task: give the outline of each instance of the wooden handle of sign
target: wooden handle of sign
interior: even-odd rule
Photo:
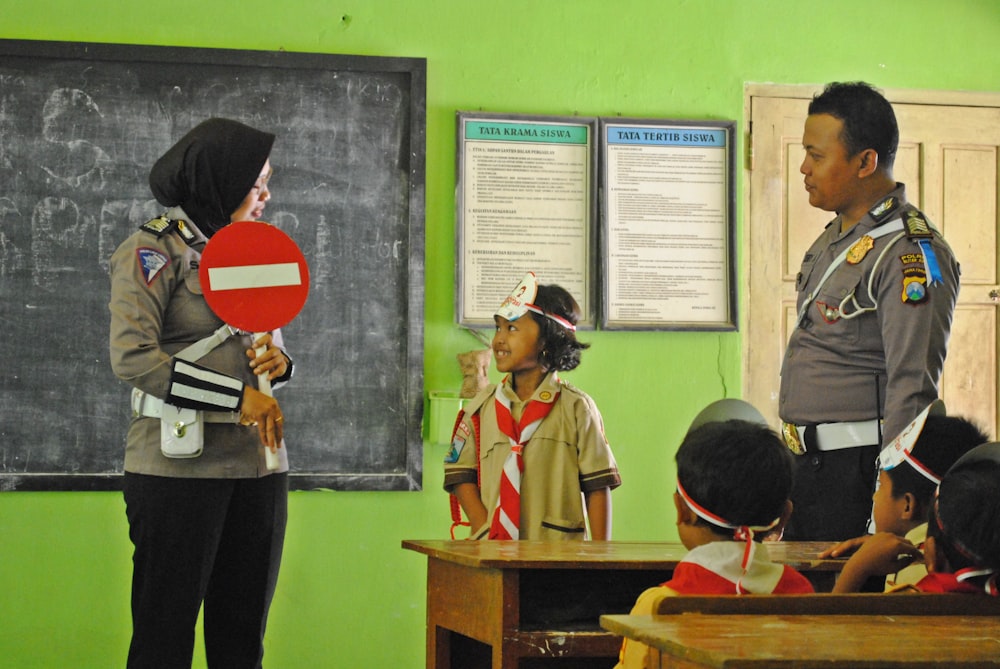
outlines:
[[[269,448],[265,448],[265,460],[268,470],[275,470],[279,468],[280,464],[280,460],[276,451],[273,451]],[[268,374],[257,375],[258,381],[258,387],[261,392],[270,397],[273,397],[271,383]],[[263,346],[255,349],[256,356],[262,356],[268,349]],[[263,333],[254,333],[254,341],[260,338]]]

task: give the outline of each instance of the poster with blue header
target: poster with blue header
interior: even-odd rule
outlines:
[[[737,330],[736,264],[735,260],[734,121],[688,121],[601,118],[600,131],[602,208],[601,249],[603,281],[601,327],[607,329],[668,330]]]

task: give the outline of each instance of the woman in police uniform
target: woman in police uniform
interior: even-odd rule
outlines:
[[[149,179],[154,196],[167,210],[161,217],[148,222],[121,244],[111,259],[111,364],[116,375],[133,386],[133,415],[126,441],[123,488],[131,541],[134,545],[132,595],[133,634],[128,657],[128,667],[190,667],[196,620],[204,602],[204,634],[208,666],[261,666],[262,638],[278,572],[287,516],[287,460],[282,443],[283,416],[277,400],[257,390],[257,374],[266,374],[277,385],[291,377],[291,362],[281,349],[280,332],[268,333],[255,342],[249,334],[229,331],[207,305],[197,276],[200,254],[213,234],[233,221],[260,218],[269,198],[270,156],[274,136],[228,119],[209,119],[191,130],[154,164]],[[278,451],[280,466],[274,471],[265,465],[266,448]]]

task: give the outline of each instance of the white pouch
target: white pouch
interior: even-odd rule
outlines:
[[[161,451],[166,457],[175,458],[191,458],[199,456],[203,449],[203,419],[202,412],[192,409],[184,409],[166,403],[162,405],[161,423]]]

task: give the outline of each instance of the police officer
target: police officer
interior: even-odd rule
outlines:
[[[123,485],[130,540],[134,543],[131,605],[133,626],[127,668],[191,667],[198,613],[202,612],[207,667],[261,667],[265,626],[278,575],[287,518],[288,463],[284,448],[278,448],[279,467],[268,470],[265,449],[279,447],[282,441],[284,416],[277,400],[257,390],[258,376],[265,373],[276,386],[292,377],[292,363],[281,347],[279,331],[257,337],[226,327],[207,305],[197,269],[207,240],[232,221],[260,219],[269,197],[270,155],[275,136],[229,119],[211,118],[197,125],[155,162],[148,181],[165,214],[144,224],[121,244],[111,258],[110,357],[115,374],[132,386],[133,417],[126,438]]]
[[[906,201],[905,185],[895,182],[892,172],[899,132],[890,102],[867,83],[831,83],[811,101],[803,135],[805,155],[800,168],[811,206],[837,214],[805,254],[796,282],[798,316],[782,365],[779,408],[785,442],[798,455],[793,496],[794,512],[784,536],[797,540],[844,540],[866,533],[876,472],[875,463],[881,441],[893,438],[936,397],[959,286],[959,266],[947,244],[922,213]]]

